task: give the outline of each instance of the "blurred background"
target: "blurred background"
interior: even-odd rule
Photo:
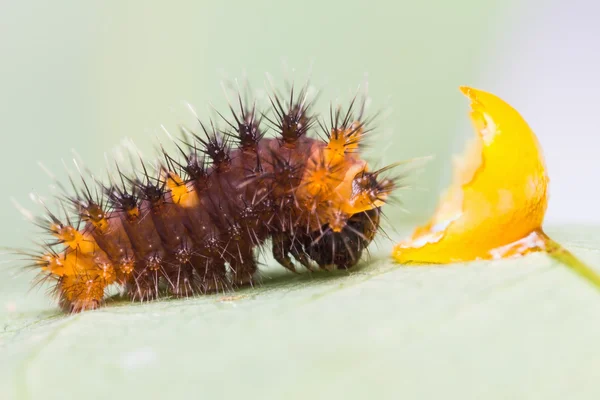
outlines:
[[[460,151],[472,132],[467,115],[469,105],[456,88],[464,84],[495,92],[517,108],[538,134],[544,148],[552,182],[548,223],[600,224],[598,177],[600,137],[595,119],[600,106],[600,57],[597,45],[600,29],[595,20],[600,8],[594,1],[487,1],[471,0],[406,2],[322,1],[311,0],[289,3],[262,0],[225,2],[211,1],[164,2],[130,1],[79,2],[9,1],[0,2],[0,110],[3,183],[0,190],[1,245],[22,246],[32,228],[13,208],[10,197],[28,206],[30,192],[49,195],[49,179],[37,165],[38,160],[60,175],[62,159],[71,160],[74,147],[92,171],[104,171],[104,156],[128,136],[145,152],[150,152],[157,136],[163,137],[161,125],[172,131],[192,118],[185,102],[192,104],[202,117],[210,103],[222,110],[226,103],[220,82],[246,76],[255,89],[265,88],[265,73],[270,73],[281,88],[287,75],[302,83],[310,73],[312,85],[323,90],[317,109],[325,111],[329,100],[349,100],[359,84],[368,80],[371,109],[384,111],[377,125],[379,134],[367,156],[379,164],[416,157],[436,156],[411,176],[412,189],[401,193],[405,208],[412,214],[408,218],[398,207],[387,210],[393,221],[426,217],[434,208],[441,190],[449,183],[451,155]]]

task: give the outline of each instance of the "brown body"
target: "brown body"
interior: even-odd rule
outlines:
[[[64,249],[40,256],[37,262],[47,275],[57,279],[57,291],[63,308],[72,311],[96,308],[103,300],[106,287],[112,284],[122,285],[130,298],[142,300],[158,298],[161,293],[180,296],[220,291],[251,284],[256,271],[255,249],[271,239],[274,258],[286,268],[295,271],[293,259],[307,268],[349,268],[357,263],[379,226],[379,207],[391,186],[376,181],[376,174],[367,173],[366,163],[357,156],[358,137],[362,134],[362,124],[355,122],[332,127],[330,142],[306,137],[308,119],[306,110],[291,106],[288,112],[281,111],[280,138],[262,138],[252,113],[237,119],[239,146],[231,150],[214,131],[205,142],[201,138],[202,150],[212,162],[207,166],[195,156],[186,157],[186,165],[178,164],[187,176],[183,179],[168,159],[159,178],[135,180],[133,189],[108,189],[112,211],[106,211],[88,196],[74,200],[86,225],[78,231],[68,224],[54,223],[50,229]]]

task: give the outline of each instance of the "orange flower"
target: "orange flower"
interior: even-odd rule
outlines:
[[[548,179],[541,149],[535,134],[517,111],[497,96],[483,91],[467,87],[461,87],[461,91],[471,100],[471,117],[477,133],[464,156],[457,161],[453,183],[443,197],[435,213],[428,223],[417,229],[409,240],[400,243],[394,248],[393,255],[399,263],[432,263],[441,264],[482,259],[497,259],[524,255],[534,251],[546,251],[600,286],[600,278],[595,273],[545,234],[541,229],[548,202]]]

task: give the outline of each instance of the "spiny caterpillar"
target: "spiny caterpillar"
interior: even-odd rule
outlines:
[[[141,159],[141,171],[128,174],[118,166],[106,183],[94,182],[95,188],[82,176],[82,187],[71,182],[75,193],[61,196],[64,218],[48,211],[47,217],[36,222],[54,238],[45,243],[43,253],[27,253],[34,268],[40,270],[39,281],[54,281],[53,289],[63,310],[71,312],[94,309],[102,304],[109,286],[118,285],[131,300],[151,300],[163,295],[184,296],[224,291],[252,284],[258,268],[254,250],[270,239],[274,259],[289,270],[296,271],[295,261],[309,270],[347,269],[355,265],[379,228],[382,206],[397,185],[396,179],[381,176],[393,166],[371,171],[359,154],[370,120],[364,118],[365,101],[358,106],[355,97],[346,109],[330,106],[328,119],[313,114],[305,85],[295,97],[293,85],[285,97],[275,92],[269,95],[271,114],[259,113],[255,102],[244,101],[238,91],[236,106],[230,105],[231,119],[218,113],[221,126],[214,120],[200,124],[202,135],[185,130],[183,137],[175,142],[181,157],[174,157],[163,149],[154,175]],[[320,138],[309,137],[308,132],[319,130],[326,136]],[[276,137],[264,137],[269,128],[277,133]]]

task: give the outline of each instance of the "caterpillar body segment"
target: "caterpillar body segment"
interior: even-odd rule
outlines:
[[[277,95],[270,96],[273,111],[270,116],[257,114],[255,104],[247,108],[240,100],[240,112],[231,109],[233,116],[219,127],[213,121],[201,125],[201,133],[187,135],[187,139],[176,145],[181,156],[173,156],[164,150],[154,175],[142,162],[143,173],[131,176],[122,172],[119,166],[109,185],[93,188],[87,182],[66,200],[82,223],[72,225],[70,216],[64,222],[52,214],[46,227],[53,239],[44,252],[33,257],[43,279],[55,281],[54,291],[62,308],[70,312],[94,309],[102,304],[109,286],[118,285],[130,299],[142,301],[156,299],[163,295],[184,296],[226,291],[253,284],[257,272],[256,249],[269,241],[274,258],[285,268],[296,272],[299,265],[311,270],[347,269],[355,265],[379,229],[381,208],[397,185],[395,180],[381,175],[388,170],[370,171],[367,162],[360,158],[361,142],[370,130],[363,116],[363,106],[356,114],[354,100],[345,111],[331,109],[328,123],[313,114],[304,90],[296,97],[292,91],[288,101]],[[318,127],[324,134],[322,139],[308,134]],[[278,134],[274,137],[266,137],[267,124]]]

